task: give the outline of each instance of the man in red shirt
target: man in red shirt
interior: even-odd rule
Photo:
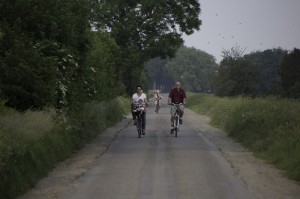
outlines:
[[[179,108],[180,108],[180,119],[179,121],[181,125],[182,123],[182,118],[184,111],[184,106],[186,103],[186,96],[185,91],[181,88],[181,84],[180,82],[176,82],[175,88],[172,89],[169,94],[168,103],[170,104],[172,103],[177,104],[181,104]],[[171,108],[171,135],[173,132],[174,128],[174,124],[173,124],[176,108],[177,107],[173,106]]]

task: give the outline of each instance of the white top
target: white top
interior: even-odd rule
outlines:
[[[155,99],[162,99],[162,98],[161,94],[157,94],[156,92],[155,97]]]
[[[142,93],[139,97],[137,93],[135,93],[134,95],[133,93],[132,100],[133,98],[133,103],[138,103],[138,102],[140,99],[143,100],[144,104],[145,102],[146,97],[147,99],[146,94]]]

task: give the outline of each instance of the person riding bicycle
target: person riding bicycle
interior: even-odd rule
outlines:
[[[132,99],[132,114],[134,122],[134,125],[138,124],[137,123],[136,117],[137,117],[136,115],[137,113],[133,111],[135,103],[136,104],[140,102],[138,101],[143,101],[141,102],[145,104],[145,106],[146,106],[148,102],[147,103],[147,99],[146,94],[145,95],[142,91],[142,87],[141,86],[137,86],[136,89],[136,93],[133,94]],[[142,128],[142,133],[144,136],[145,132],[145,123],[146,113],[147,112],[143,111],[142,118],[143,123]]]
[[[160,91],[161,90],[157,90],[154,95],[155,103],[156,106],[160,106],[160,102],[162,98]],[[156,114],[158,111],[156,108],[155,110]]]
[[[180,117],[179,122],[180,124],[184,123],[182,122],[182,118],[184,113],[184,106],[186,103],[186,96],[185,91],[181,88],[181,84],[180,82],[176,82],[175,87],[170,91],[168,99],[168,104],[173,104],[171,103],[177,104],[181,104],[179,107],[180,111],[179,116]],[[171,135],[174,131],[174,118],[176,110],[176,108],[175,106],[171,106],[171,111],[170,109],[171,117]]]

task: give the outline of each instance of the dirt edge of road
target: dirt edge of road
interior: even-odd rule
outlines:
[[[109,148],[110,144],[115,138],[118,134],[121,131],[131,124],[132,120],[129,115],[124,119],[113,127],[107,129],[99,135],[93,141],[88,144],[82,149],[74,153],[71,157],[64,161],[58,164],[48,176],[38,182],[37,185],[22,196],[18,199],[56,199],[62,194],[74,187],[76,180],[86,173],[93,165],[98,158],[103,155],[108,148]]]
[[[293,181],[289,180],[282,175],[282,173],[271,165],[267,164],[262,160],[254,157],[253,154],[236,142],[225,133],[220,130],[209,125],[210,119],[206,116],[200,115],[186,108],[184,119],[185,125],[192,125],[198,133],[206,139],[214,143],[234,170],[237,176],[242,179],[247,186],[249,191],[257,198],[267,199],[265,198],[279,199],[283,198],[288,199],[300,198],[300,185]],[[108,148],[110,144],[118,134],[121,131],[129,125],[132,125],[131,115],[129,115],[115,126],[106,130],[102,133],[94,140],[83,149],[75,153],[68,159],[60,164],[45,178],[41,180],[35,187],[19,198],[20,199],[56,199],[64,193],[76,187],[76,180],[86,173]]]
[[[244,181],[248,188],[251,193],[258,198],[267,199],[265,198],[280,199],[284,198],[287,199],[293,199],[300,198],[300,185],[296,182],[288,179],[282,174],[283,172],[277,169],[272,165],[266,163],[261,159],[256,158],[252,153],[235,141],[225,133],[219,129],[215,128],[210,125],[210,118],[206,116],[197,114],[192,111],[187,109],[185,116],[188,124],[196,127],[199,133],[215,144],[234,170],[238,177],[239,177]]]

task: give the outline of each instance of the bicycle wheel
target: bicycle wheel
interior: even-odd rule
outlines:
[[[138,138],[141,138],[142,128],[142,123],[140,115],[138,118],[137,124]]]
[[[157,114],[159,110],[159,105],[157,103],[155,111]]]
[[[175,132],[175,137],[177,137],[178,127],[179,123],[178,125],[179,121],[179,117],[177,114],[175,117],[175,124],[174,122],[175,126],[174,130]]]

